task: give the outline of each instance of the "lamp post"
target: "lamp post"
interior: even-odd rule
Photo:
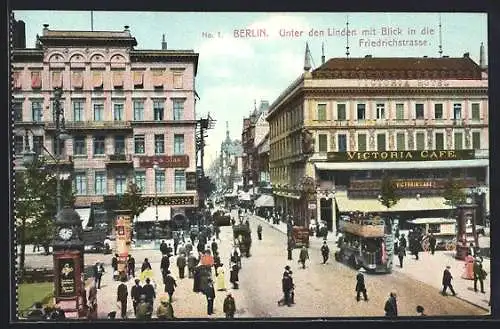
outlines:
[[[54,104],[53,111],[56,129],[55,132],[55,156],[45,148],[44,144],[41,144],[42,149],[54,160],[56,167],[56,187],[57,209],[58,214],[62,209],[62,202],[61,179],[62,181],[60,166],[60,142],[69,138],[69,136],[65,129],[63,110],[60,102],[62,95],[62,88],[54,88]],[[30,150],[28,139],[28,128],[25,132],[25,150],[23,156],[23,163],[27,166],[32,164],[36,159],[36,155],[34,151]]]
[[[158,164],[155,162],[153,166],[155,175],[155,223],[153,229],[153,239],[155,242],[156,244],[156,231],[158,227],[159,216],[158,213],[158,187],[156,177],[157,171],[159,168]]]

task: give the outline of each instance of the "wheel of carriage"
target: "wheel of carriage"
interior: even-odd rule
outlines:
[[[455,242],[453,241],[447,241],[445,245],[445,247],[447,251],[451,251],[455,250]]]

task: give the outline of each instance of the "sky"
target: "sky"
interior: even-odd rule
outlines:
[[[363,57],[368,54],[377,57],[439,57],[439,21],[441,17],[441,34],[443,54],[452,57],[461,57],[468,51],[472,59],[479,64],[479,49],[482,41],[488,53],[487,13],[264,13],[162,12],[115,12],[93,11],[94,31],[122,31],[127,24],[138,43],[137,49],[161,49],[162,34],[166,34],[167,48],[172,49],[191,49],[199,53],[198,73],[196,79],[196,89],[200,99],[196,106],[197,117],[210,115],[217,121],[214,129],[209,131],[205,153],[205,169],[214,160],[226,135],[226,121],[229,125],[231,139],[241,139],[243,118],[253,111],[255,101],[259,106],[260,100],[267,100],[271,104],[303,71],[306,41],[310,46],[313,68],[320,67],[323,43],[326,60],[333,57],[345,57],[347,38],[339,34],[349,20],[349,37],[350,57]],[[49,24],[50,30],[91,30],[91,13],[87,11],[14,11],[15,18],[26,23],[27,48],[34,47],[37,34],[42,34],[43,24]],[[386,40],[417,40],[414,46],[365,46],[367,38],[371,41]],[[243,29],[256,32],[255,36],[243,37],[235,32]],[[363,30],[375,31],[369,36],[361,34]],[[258,36],[258,31],[266,36]]]

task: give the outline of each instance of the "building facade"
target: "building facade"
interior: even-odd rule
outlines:
[[[418,217],[447,217],[451,213],[443,197],[443,187],[449,175],[463,180],[469,192],[480,191],[478,202],[484,216],[489,211],[488,138],[488,83],[483,57],[479,66],[466,54],[460,58],[348,58],[333,58],[311,72],[309,65],[305,64],[305,71],[271,106],[267,119],[270,124],[270,172],[277,206],[287,212],[298,214],[296,220],[298,224],[307,226],[311,220],[318,219],[326,223],[329,229],[335,231],[339,215],[356,211],[379,213],[390,212],[403,220]],[[396,206],[386,210],[379,201],[381,179],[385,173],[394,178],[398,194],[401,198]]]
[[[243,160],[243,183],[245,188],[254,190],[260,186],[261,180],[261,168],[259,152],[259,146],[265,139],[269,131],[269,124],[266,120],[269,107],[269,101],[262,100],[258,109],[255,104],[253,111],[249,117],[243,119],[242,142],[244,159]]]
[[[12,69],[13,81],[13,105],[16,160],[22,152],[23,137],[26,127],[32,131],[29,142],[37,152],[43,153],[38,145],[42,143],[52,154],[59,154],[63,161],[71,162],[74,168],[73,179],[76,196],[76,207],[87,209],[93,204],[116,200],[126,192],[128,181],[134,181],[152,204],[162,204],[168,213],[160,214],[161,220],[169,220],[178,215],[178,219],[185,218],[198,204],[196,187],[186,182],[186,178],[196,174],[195,131],[196,127],[195,104],[195,81],[198,63],[198,54],[191,50],[169,50],[163,41],[161,50],[135,50],[137,43],[127,26],[120,32],[55,31],[44,25],[43,33],[38,39],[36,49],[14,49]],[[59,151],[54,148],[55,125],[53,115],[54,88],[62,88],[62,107],[64,111],[65,127],[71,138],[63,142]]]

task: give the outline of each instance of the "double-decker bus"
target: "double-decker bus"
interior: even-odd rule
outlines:
[[[346,263],[357,269],[364,268],[367,272],[380,273],[389,273],[392,271],[394,251],[394,228],[389,218],[383,218],[379,216],[372,216],[361,213],[354,213],[349,216],[341,216],[339,220],[339,229],[343,236],[339,239],[338,244],[339,249],[335,254],[335,259],[340,262]]]

